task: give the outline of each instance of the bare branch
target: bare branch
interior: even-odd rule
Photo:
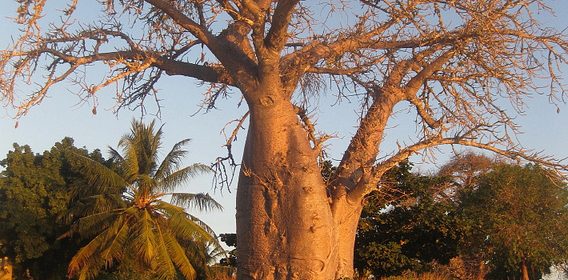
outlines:
[[[50,87],[66,81],[83,91],[78,93],[82,99],[96,99],[96,91],[117,83],[117,98],[123,107],[133,104],[143,108],[144,97],[151,96],[157,100],[156,85],[165,74],[188,76],[206,83],[203,99],[208,109],[214,108],[219,97],[226,96],[230,86],[239,89],[243,102],[270,104],[274,101],[289,109],[306,88],[312,93],[301,97],[303,104],[310,104],[322,91],[334,88],[337,96],[359,102],[361,119],[357,130],[330,185],[352,191],[375,180],[372,168],[381,154],[384,131],[395,106],[408,100],[417,125],[416,134],[409,139],[427,139],[398,152],[405,155],[444,135],[436,144],[465,144],[484,143],[488,147],[517,147],[515,116],[525,111],[528,95],[545,94],[555,104],[564,102],[566,95],[565,77],[560,74],[567,62],[568,44],[565,31],[557,31],[538,22],[535,11],[550,11],[542,0],[495,1],[393,0],[369,1],[324,1],[329,5],[318,5],[308,1],[286,0],[228,0],[181,1],[151,0],[100,1],[104,9],[96,25],[85,24],[78,14],[78,0],[72,0],[59,11],[62,20],[43,26],[42,15],[47,7],[44,0],[21,1],[17,19],[22,31],[9,50],[2,51],[0,62],[0,86],[4,102],[11,104],[22,114],[43,100]],[[298,113],[308,147],[317,147],[316,124],[309,121],[305,108]],[[93,78],[83,69],[91,65],[103,65],[108,72]],[[32,94],[23,98],[16,93],[23,89]],[[453,135],[467,136],[456,143]]]
[[[234,158],[232,150],[232,145],[234,141],[236,141],[239,132],[244,129],[243,124],[250,114],[250,112],[246,112],[240,119],[234,120],[230,122],[223,128],[222,132],[225,136],[226,140],[225,146],[227,150],[227,155],[224,157],[217,157],[216,161],[212,164],[212,168],[214,172],[213,185],[221,189],[226,188],[230,191],[230,186],[234,178],[236,167],[238,166]],[[228,138],[225,132],[225,127],[235,122],[237,123]]]
[[[211,47],[213,45],[212,49],[216,49],[214,45],[218,44],[215,40],[214,36],[206,29],[201,25],[195,22],[190,18],[186,16],[178,10],[176,8],[172,3],[162,0],[145,0],[168,15],[178,24],[190,32],[203,43]]]
[[[556,160],[549,156],[543,156],[539,153],[531,152],[519,147],[499,148],[498,144],[493,142],[483,143],[478,141],[468,133],[462,135],[453,137],[434,137],[420,141],[414,144],[399,150],[397,153],[382,161],[374,166],[372,172],[369,176],[362,176],[355,188],[350,191],[348,195],[351,200],[355,201],[363,197],[376,189],[378,183],[385,172],[394,167],[414,154],[416,154],[425,149],[443,145],[457,145],[476,148],[486,150],[505,157],[517,160],[522,159],[526,161],[540,164],[547,167],[555,169],[559,171],[568,171],[568,165]]]
[[[266,36],[265,45],[274,53],[281,51],[288,39],[287,33],[287,29],[290,23],[290,19],[295,7],[299,2],[299,0],[284,0],[280,2],[279,0],[272,18],[271,26]]]

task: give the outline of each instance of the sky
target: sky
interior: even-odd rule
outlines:
[[[0,159],[4,158],[14,143],[30,145],[35,152],[40,153],[52,147],[54,143],[68,136],[75,138],[75,146],[106,151],[108,146],[116,147],[119,138],[129,130],[131,119],[140,117],[140,111],[121,110],[117,115],[113,111],[115,104],[112,93],[101,92],[97,115],[91,114],[92,106],[81,102],[76,96],[61,87],[50,91],[49,97],[39,106],[33,108],[31,112],[19,120],[17,129],[12,110],[0,108]],[[164,154],[176,142],[186,138],[191,138],[187,164],[198,162],[209,164],[219,156],[225,156],[224,138],[221,132],[228,121],[239,118],[246,110],[245,105],[237,108],[239,98],[236,94],[208,113],[198,112],[202,93],[206,88],[200,87],[195,80],[184,78],[174,78],[168,77],[158,84],[162,107],[160,118],[156,119],[158,123],[164,125]],[[519,140],[524,146],[560,158],[568,158],[568,106],[560,105],[559,110],[550,104],[546,97],[537,96],[527,101],[528,107],[526,114],[516,119],[524,133],[519,136]],[[330,158],[338,160],[356,128],[357,105],[344,102],[336,105],[333,94],[328,93],[321,96],[319,107],[313,112],[320,129],[337,136],[327,142]],[[213,188],[210,176],[205,175],[194,179],[181,189],[190,192],[208,192],[225,207],[225,211],[207,214],[197,214],[218,233],[235,232],[235,183],[226,191]],[[9,18],[14,16],[16,9],[16,1],[0,1],[0,25],[4,27],[0,37],[0,49],[6,48],[10,41],[10,36],[16,34],[16,27]],[[397,139],[405,139],[406,128],[393,128],[387,131],[386,144],[393,146]],[[560,17],[568,10],[568,1],[551,1]],[[238,161],[246,132],[242,131],[233,149]],[[553,25],[564,27],[568,26],[567,16],[555,18],[548,18]],[[417,170],[429,170],[435,168],[435,163],[418,165]],[[441,165],[449,156],[448,151],[442,150],[438,158]],[[148,121],[156,118],[151,115],[147,115],[143,118]],[[404,115],[396,117],[404,121]],[[154,112],[150,104],[149,112]],[[420,161],[420,157],[413,160]]]

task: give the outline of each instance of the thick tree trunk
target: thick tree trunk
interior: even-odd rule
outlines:
[[[334,205],[333,211],[317,160],[317,154],[310,146],[306,132],[299,121],[294,108],[289,102],[270,95],[264,95],[256,104],[249,101],[250,121],[237,193],[237,215],[238,279],[317,279],[328,280],[336,278],[341,274],[352,274],[353,247],[356,227],[361,207],[351,207],[351,212],[346,205]],[[334,213],[338,213],[340,218],[334,218]]]
[[[355,238],[360,215],[363,207],[361,201],[356,202],[348,201],[346,194],[341,197],[334,199],[334,204],[332,205],[332,209],[338,240],[338,267],[335,276],[338,279],[342,277],[353,277],[354,273],[353,268],[354,252]]]

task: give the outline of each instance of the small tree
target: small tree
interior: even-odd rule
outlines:
[[[568,258],[568,191],[565,181],[550,171],[536,165],[528,165],[524,167],[513,165],[502,164],[495,166],[493,171],[481,176],[476,189],[463,196],[463,212],[477,228],[473,229],[479,233],[469,237],[478,238],[471,241],[483,244],[481,249],[486,251],[486,259],[492,268],[489,276],[493,279],[503,279],[510,276],[517,278],[521,275],[523,280],[528,279],[537,279],[552,266],[565,263]],[[466,252],[469,248],[464,248]]]
[[[183,206],[202,210],[222,209],[221,205],[207,194],[178,193],[173,190],[196,174],[209,171],[209,167],[199,164],[179,168],[186,151],[182,148],[189,142],[189,138],[178,142],[160,163],[158,159],[158,152],[161,145],[162,129],[156,130],[154,122],[147,125],[134,120],[131,132],[120,140],[119,147],[123,149],[124,157],[117,150],[111,149],[112,158],[117,164],[117,171],[82,156],[84,176],[89,180],[89,187],[97,190],[98,194],[89,197],[92,203],[83,209],[89,209],[74,224],[71,231],[90,241],[76,253],[69,263],[69,277],[77,277],[81,279],[93,279],[102,269],[111,267],[116,263],[124,262],[131,265],[123,268],[132,271],[132,266],[142,272],[147,272],[162,279],[175,279],[178,272],[186,279],[195,279],[199,272],[206,272],[207,260],[206,245],[212,243],[219,248],[210,228],[196,217],[186,212]],[[116,194],[117,190],[124,190],[123,201],[107,201],[109,197],[104,194]],[[171,203],[162,200],[167,196],[171,196]]]
[[[442,176],[448,181],[447,192],[450,196],[456,207],[461,207],[465,196],[478,188],[480,178],[489,172],[498,165],[504,162],[503,159],[495,158],[491,158],[485,155],[478,154],[471,152],[464,153],[455,155],[450,161],[442,166],[438,172],[438,176]],[[480,229],[484,227],[482,222],[473,217],[468,214],[463,214],[463,211],[457,210],[461,215],[463,219],[462,224],[462,234],[466,236],[460,241],[460,257],[464,267],[465,271],[469,276],[478,280],[483,280],[488,272],[487,262],[494,253],[491,246],[485,241],[486,233]]]

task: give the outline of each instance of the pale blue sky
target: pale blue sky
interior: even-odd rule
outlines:
[[[85,146],[90,150],[99,148],[106,152],[107,145],[115,146],[120,136],[127,132],[132,118],[139,117],[141,113],[124,110],[115,116],[112,111],[114,104],[112,93],[102,93],[97,115],[92,115],[90,104],[78,104],[79,98],[60,88],[51,91],[50,97],[20,120],[18,128],[14,128],[15,121],[9,117],[13,113],[4,109],[0,109],[0,158],[4,158],[5,154],[12,148],[12,143],[29,144],[35,152],[41,152],[66,136],[74,137],[77,147]],[[204,87],[198,87],[195,80],[184,78],[167,78],[158,85],[163,105],[161,119],[157,121],[164,124],[165,135],[164,152],[176,142],[184,138],[193,138],[187,163],[197,162],[210,163],[218,156],[224,155],[223,143],[224,139],[220,132],[227,121],[240,117],[245,109],[236,107],[238,95],[227,101],[220,102],[219,109],[207,114],[199,113],[195,116],[191,116],[197,109]],[[535,97],[528,101],[529,107],[526,115],[518,118],[524,132],[519,138],[526,147],[543,151],[558,158],[568,158],[568,106],[562,105],[558,114],[556,108],[548,103],[546,97]],[[331,106],[334,100],[333,94],[327,94],[320,99],[320,107],[315,112],[320,129],[329,133],[335,133],[338,137],[329,141],[329,150],[332,158],[338,159],[355,129],[356,105],[347,103]],[[235,228],[235,192],[229,193],[225,190],[221,193],[212,189],[210,177],[202,176],[189,184],[186,190],[193,192],[209,192],[224,205],[225,209],[223,213],[200,215],[217,233],[233,232]],[[10,40],[10,34],[14,34],[16,27],[7,17],[14,15],[16,8],[15,1],[3,0],[0,4],[0,24],[5,27],[0,37],[0,48],[5,48]],[[556,26],[568,27],[568,20],[565,15],[568,11],[568,1],[551,1],[561,18],[550,19]],[[385,141],[392,144],[396,139],[407,139],[405,128],[398,127],[389,131]],[[244,131],[233,149],[239,159],[244,135]],[[405,121],[405,116],[397,116],[397,120]],[[447,154],[439,156],[441,161],[447,158]],[[431,165],[426,165],[419,168],[428,169]],[[148,121],[153,116],[147,116]]]

